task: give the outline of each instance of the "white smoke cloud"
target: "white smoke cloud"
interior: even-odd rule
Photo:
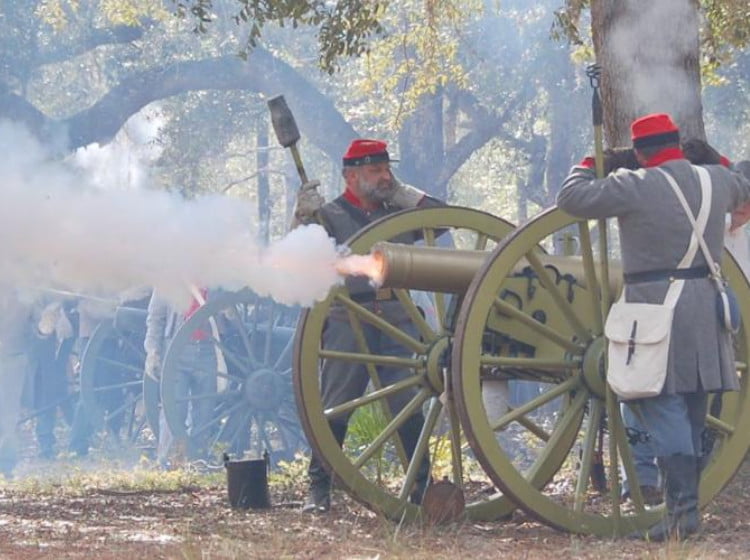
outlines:
[[[137,189],[146,187],[149,180],[148,166],[158,158],[162,150],[156,142],[160,128],[166,123],[157,106],[152,105],[132,116],[124,125],[112,141],[102,146],[97,143],[77,149],[72,158],[76,165],[84,170],[92,183],[101,188]]]
[[[174,306],[183,307],[190,301],[189,282],[204,287],[233,290],[249,287],[261,296],[270,296],[282,303],[308,305],[325,296],[332,285],[341,282],[334,266],[338,255],[334,242],[319,225],[300,228],[269,247],[262,246],[255,237],[253,207],[244,201],[215,195],[188,201],[175,194],[155,190],[111,189],[96,187],[85,173],[68,163],[53,160],[41,144],[20,125],[2,120],[0,124],[0,149],[5,156],[0,178],[0,240],[0,275],[5,283],[24,291],[51,288],[104,297],[117,297],[121,292],[140,286],[155,286]]]

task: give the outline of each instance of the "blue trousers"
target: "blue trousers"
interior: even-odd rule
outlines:
[[[650,486],[659,487],[659,470],[656,460],[657,455],[653,439],[637,415],[628,404],[622,403],[621,408],[622,418],[628,434],[631,438],[631,449],[639,486]],[[630,486],[623,470],[623,491],[627,492]]]
[[[631,401],[626,404],[635,408],[636,416],[640,416],[646,430],[650,435],[656,457],[663,457],[678,454],[700,457],[702,453],[702,436],[705,425],[708,402],[708,394],[703,392],[680,394],[665,394],[650,398]]]

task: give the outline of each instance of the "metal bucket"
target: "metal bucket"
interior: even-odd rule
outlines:
[[[267,509],[271,507],[268,482],[269,462],[269,457],[266,452],[263,459],[230,461],[228,455],[224,454],[224,464],[227,474],[227,482],[228,496],[231,507],[241,509]]]

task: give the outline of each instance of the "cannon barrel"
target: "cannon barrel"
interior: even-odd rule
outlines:
[[[472,280],[491,253],[487,251],[475,250],[459,250],[447,248],[419,246],[386,242],[379,242],[373,245],[371,253],[380,266],[380,287],[398,288],[450,293],[464,293]],[[579,286],[586,288],[583,262],[581,256],[565,256],[540,253],[539,260],[545,267],[554,269],[561,278],[566,276],[574,278]],[[610,294],[618,295],[622,286],[622,271],[619,263],[609,261],[610,279]],[[516,272],[521,275],[530,265],[524,259],[516,266]],[[595,265],[598,277],[600,276],[599,266]]]

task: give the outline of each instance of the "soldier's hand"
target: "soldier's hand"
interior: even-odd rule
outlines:
[[[750,221],[750,203],[745,203],[731,213],[731,222],[730,226],[729,231],[732,232],[743,226]]]
[[[425,196],[425,192],[413,186],[402,183],[394,176],[393,179],[395,186],[388,200],[389,203],[396,208],[403,209],[413,208],[417,206]]]
[[[62,310],[58,313],[58,318],[55,325],[55,331],[58,341],[63,341],[70,338],[74,335],[74,331],[73,326],[66,313]]]
[[[43,309],[40,319],[37,325],[37,329],[41,335],[48,336],[54,332],[61,313],[61,305],[58,301],[53,303],[49,304]]]
[[[617,170],[622,168],[634,170],[638,169],[641,167],[632,148],[622,147],[617,147],[613,148],[610,148],[604,151],[604,157],[603,161],[604,173],[606,175]]]
[[[303,224],[313,222],[315,215],[325,203],[325,199],[320,194],[317,189],[320,185],[319,181],[315,180],[304,183],[301,187],[298,193],[294,212],[295,224]]]
[[[159,356],[157,352],[147,352],[144,368],[145,374],[154,381],[158,383],[160,380],[160,375],[161,361]]]
[[[320,186],[321,184],[319,180],[309,180],[301,185],[300,189],[300,192],[308,191],[313,190],[317,190]]]

